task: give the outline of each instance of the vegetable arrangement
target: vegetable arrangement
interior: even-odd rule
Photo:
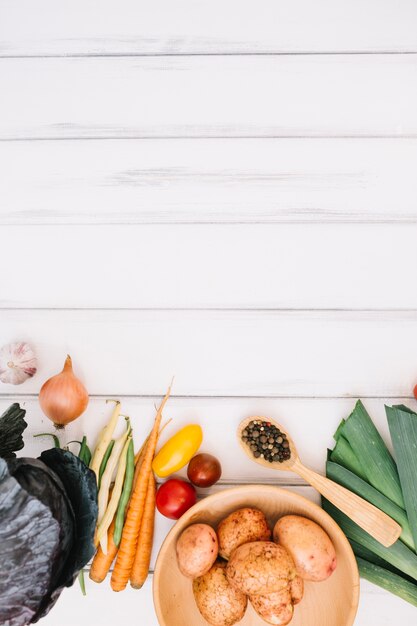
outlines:
[[[192,456],[198,451],[203,439],[203,435],[201,427],[195,424],[190,424],[181,429],[163,445],[154,460],[152,466],[156,476],[166,477],[184,467],[188,462],[187,475],[189,482],[175,478],[171,478],[160,486],[156,495],[156,507],[161,514],[171,519],[178,519],[192,506],[196,503],[197,495],[194,486],[204,488],[210,487],[220,479],[222,470],[220,462],[213,455],[202,453]]]
[[[152,471],[152,464],[159,435],[163,409],[169,397],[171,390],[170,386],[157,412],[151,432],[138,455],[135,458],[130,420],[126,417],[126,431],[116,440],[112,439],[121,412],[120,403],[116,400],[112,417],[102,432],[93,455],[90,466],[95,474],[99,486],[98,501],[99,505],[98,522],[95,539],[98,549],[94,558],[90,572],[90,578],[96,582],[102,582],[116,558],[111,578],[111,586],[114,591],[122,591],[130,580],[132,586],[138,589],[142,586],[148,575],[152,547],[154,527],[156,483]],[[111,482],[114,472],[116,472],[115,482],[111,490]]]
[[[358,401],[351,415],[341,423],[334,437],[336,442],[333,450],[328,452],[326,471],[327,476],[372,503],[396,520],[402,526],[402,533],[399,540],[388,549],[383,546],[327,501],[323,498],[323,507],[335,520],[346,534],[356,556],[361,576],[417,606],[417,445],[417,414],[404,405],[385,407],[396,462],[392,456],[361,401]]]
[[[171,479],[157,490],[154,476],[167,477],[188,463],[201,445],[203,434],[200,426],[191,424],[181,429],[155,454],[161,427],[162,413],[171,392],[170,386],[156,414],[151,432],[139,452],[135,456],[132,429],[128,417],[124,431],[117,439],[113,437],[121,415],[120,401],[115,401],[111,419],[102,431],[92,455],[85,436],[78,442],[69,442],[63,449],[55,433],[40,433],[37,437],[52,437],[54,447],[42,453],[40,459],[15,459],[15,452],[23,448],[22,434],[27,425],[24,419],[25,412],[15,403],[0,417],[0,538],[12,546],[0,564],[0,623],[9,623],[15,626],[36,621],[51,608],[64,587],[72,584],[78,575],[84,595],[85,591],[83,568],[94,555],[89,577],[98,583],[103,581],[115,561],[110,583],[113,590],[122,591],[129,581],[134,588],[141,588],[148,575],[153,539],[156,506],[175,519],[196,502],[195,488],[186,481]],[[87,407],[89,396],[84,386],[73,372],[71,356],[67,356],[62,372],[44,382],[39,394],[39,403],[44,413],[58,428],[62,428],[79,417]],[[5,346],[0,352],[1,381],[18,384],[36,373],[36,357],[26,343]],[[190,477],[198,485],[208,486],[220,479],[221,467],[216,458],[201,454],[194,462]],[[19,520],[19,514],[31,520],[27,532],[21,531],[24,526]],[[80,444],[78,458],[67,448],[70,443]],[[19,583],[10,585],[13,575]]]
[[[336,555],[334,547],[326,532],[316,523],[304,517],[296,515],[287,515],[278,519],[273,530],[273,540],[264,512],[248,507],[233,512],[220,522],[216,533],[212,527],[206,524],[193,524],[184,530],[177,541],[176,548],[178,567],[182,574],[192,580],[194,597],[199,611],[206,621],[213,626],[231,626],[243,618],[249,600],[258,615],[268,623],[284,625],[290,622],[294,613],[294,606],[302,600],[304,592],[304,581],[319,582],[327,579],[336,568]]]
[[[149,573],[156,510],[170,519],[179,519],[197,500],[196,488],[209,488],[221,478],[222,469],[218,458],[206,453],[198,453],[204,436],[200,425],[189,424],[179,430],[157,451],[163,412],[171,392],[170,386],[156,414],[151,431],[136,456],[130,419],[122,415],[120,401],[114,400],[112,416],[100,435],[92,455],[85,436],[81,439],[78,457],[60,446],[58,437],[51,433],[55,447],[42,453],[39,459],[17,458],[15,453],[22,449],[25,411],[15,402],[0,418],[0,545],[13,545],[13,550],[6,550],[0,561],[0,622],[18,626],[37,621],[51,609],[65,586],[71,586],[78,575],[84,595],[83,568],[94,555],[89,577],[100,584],[113,567],[110,584],[113,591],[123,591],[129,582],[133,588],[141,589]],[[242,619],[249,599],[257,613],[270,624],[287,624],[292,618],[295,606],[303,597],[304,581],[318,582],[330,576],[336,567],[335,549],[325,531],[309,520],[291,514],[279,519],[271,533],[263,512],[248,508],[231,513],[215,530],[206,524],[195,524],[186,529],[177,542],[178,569],[193,582],[194,595],[201,614],[211,625],[224,626]],[[417,606],[417,414],[402,405],[385,408],[396,462],[360,400],[351,415],[342,421],[336,433],[334,449],[327,454],[326,475],[372,503],[397,521],[402,527],[401,539],[386,549],[325,499],[322,504],[343,530],[351,543],[362,576]],[[71,358],[67,356],[62,372],[44,382],[38,398],[43,411],[59,429],[81,416],[90,401],[86,388],[73,372]],[[289,459],[290,451],[285,435],[266,422],[253,421],[241,435],[255,456],[272,461]],[[37,360],[29,345],[19,342],[0,349],[0,382],[19,384],[36,373]],[[171,476],[187,465],[187,481]],[[118,438],[114,435],[122,417],[126,423]],[[155,476],[167,480],[157,488]]]
[[[172,519],[177,519],[196,502],[196,491],[192,484],[186,481],[174,478],[169,479],[157,489],[154,475],[165,477],[180,469],[190,461],[195,469],[190,469],[190,477],[198,485],[208,486],[220,479],[221,467],[217,459],[209,455],[198,455],[191,459],[201,445],[203,434],[200,426],[193,424],[185,426],[172,436],[155,455],[158,439],[165,425],[161,430],[163,410],[171,392],[170,386],[156,414],[152,429],[139,452],[135,456],[130,421],[126,417],[126,431],[117,439],[113,438],[121,413],[120,403],[116,400],[111,418],[101,433],[90,463],[90,468],[95,474],[98,486],[98,522],[95,535],[97,549],[90,571],[90,578],[97,583],[104,581],[114,561],[110,584],[114,591],[123,591],[129,582],[133,588],[141,588],[148,577],[154,530],[155,507],[164,515]]]

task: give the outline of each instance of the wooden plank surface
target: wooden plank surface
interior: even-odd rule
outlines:
[[[94,58],[0,59],[0,80],[2,95],[0,102],[0,139],[116,137],[252,137],[385,136],[416,136],[417,80],[417,55],[232,56],[205,56]]]
[[[36,396],[42,382],[59,370],[68,351],[93,397],[86,415],[68,429],[68,437],[78,437],[85,431],[93,441],[108,410],[104,398],[120,394],[140,439],[146,433],[158,399],[175,373],[174,395],[165,416],[174,418],[173,428],[194,420],[205,427],[204,447],[222,458],[224,473],[220,488],[246,481],[269,482],[275,478],[240,454],[233,434],[240,419],[254,413],[266,413],[287,424],[305,461],[320,472],[337,424],[361,395],[385,437],[387,433],[383,402],[416,404],[410,397],[416,378],[417,303],[413,285],[416,262],[417,30],[417,5],[413,0],[291,1],[217,0],[157,0],[151,5],[131,0],[38,0],[0,0],[0,220],[3,266],[0,276],[0,345],[17,338],[32,341],[41,361],[37,377],[18,388],[0,384],[0,412],[16,399],[28,408],[27,453],[37,455],[46,444],[31,435],[51,427],[40,411]],[[82,598],[77,586],[65,593],[44,624],[68,626],[138,619],[147,626],[156,626],[150,579],[141,593],[111,594],[107,586],[88,585],[88,599]],[[411,624],[416,620],[414,607],[364,582],[356,626]],[[275,480],[316,500],[318,495],[290,475],[279,474]],[[159,547],[172,523],[158,515],[152,567]]]
[[[219,139],[159,140],[84,140],[0,142],[0,224],[36,224],[67,223],[90,224],[209,222],[366,222],[417,222],[417,178],[414,173],[417,156],[417,139]]]
[[[179,225],[33,226],[3,226],[2,253],[8,259],[26,257],[31,263],[14,263],[11,271],[3,271],[0,276],[0,308],[80,308],[259,309],[417,309],[417,290],[412,288],[409,271],[417,266],[417,224],[343,224],[312,224]]]
[[[208,2],[201,0],[156,0],[151,5],[133,0],[118,0],[116,10],[114,0],[63,0],[58,3],[53,0],[2,0],[0,7],[0,54],[4,56],[17,55],[189,54],[306,52],[417,51],[417,39],[415,25],[417,14],[414,0],[364,0],[352,0],[348,3],[338,0],[319,0],[313,3],[308,0],[264,0],[260,3],[253,0],[212,0]]]
[[[176,378],[176,393],[182,395],[291,396],[409,396],[417,378],[417,370],[414,338],[417,332],[417,312],[245,311],[170,311],[111,310],[93,311],[3,310],[0,315],[1,343],[11,340],[31,340],[39,354],[40,364],[39,378],[26,382],[27,392],[37,391],[40,379],[45,379],[59,370],[67,353],[73,356],[76,369],[86,378],[87,387],[92,394],[108,394],[110,390],[117,394],[160,394],[175,374]],[[5,385],[3,390],[11,393],[16,390]]]

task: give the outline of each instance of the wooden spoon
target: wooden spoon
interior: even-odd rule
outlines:
[[[400,525],[394,520],[376,507],[342,486],[304,466],[300,460],[295,445],[285,429],[281,425],[269,418],[256,416],[247,418],[240,423],[237,433],[240,445],[251,460],[269,469],[294,472],[306,481],[363,529],[384,546],[389,548],[399,537],[402,530]],[[242,433],[250,422],[255,420],[268,422],[275,426],[286,435],[290,446],[291,455],[289,459],[282,462],[269,462],[260,457],[256,459],[248,446],[242,439]]]

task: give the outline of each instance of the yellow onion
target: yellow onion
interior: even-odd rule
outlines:
[[[39,396],[39,401],[42,409],[46,416],[54,423],[57,428],[63,428],[68,424],[80,416],[85,410],[88,404],[89,398],[87,391],[79,379],[77,379],[73,372],[71,356],[67,355],[62,372],[52,377],[45,382],[40,391]]]

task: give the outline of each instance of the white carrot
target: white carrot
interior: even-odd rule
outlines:
[[[125,445],[126,439],[130,434],[131,430],[129,421],[127,421],[128,426],[126,431],[120,438],[116,440],[101,479],[99,492],[98,495],[98,524],[100,525],[106,510],[108,503],[110,486],[115,468],[116,468]]]
[[[107,400],[107,402],[116,402],[115,407],[111,418],[109,422],[102,431],[92,458],[90,464],[90,468],[96,475],[98,485],[99,482],[99,474],[100,466],[108,446],[111,440],[119,418],[121,409],[120,401],[115,400]]]
[[[125,443],[121,453],[115,481],[111,497],[103,517],[97,529],[96,542],[100,542],[101,547],[104,554],[107,555],[108,531],[118,506],[123,487],[126,468],[127,454],[128,448],[132,438],[129,434]]]

